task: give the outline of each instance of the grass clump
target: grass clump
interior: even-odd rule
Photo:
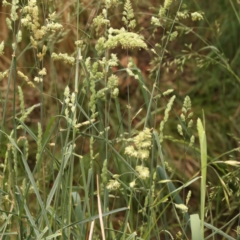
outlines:
[[[205,20],[205,14],[201,11],[192,11],[182,2],[166,0],[156,7],[149,7],[148,28],[141,28],[142,14],[137,11],[144,2],[107,0],[99,3],[80,1],[76,3],[55,2],[39,3],[35,0],[3,2],[7,28],[11,35],[0,44],[0,55],[9,60],[0,75],[5,90],[1,92],[1,129],[0,134],[1,148],[1,196],[1,220],[0,235],[1,239],[191,239],[215,239],[220,238],[233,239],[239,236],[239,210],[237,206],[239,194],[239,166],[238,155],[234,158],[230,155],[239,152],[238,146],[216,158],[207,140],[211,136],[207,130],[208,120],[204,115],[195,122],[197,104],[190,90],[181,95],[178,84],[164,84],[164,76],[183,74],[194,60],[193,68],[198,67],[221,66],[238,81],[237,74],[218,49],[211,45],[191,25]],[[182,43],[189,34],[193,40],[197,39],[204,45],[196,49],[192,43]],[[222,202],[227,206],[223,211],[230,219],[224,223],[219,215]],[[181,44],[181,54],[174,54],[175,43]],[[143,66],[137,62],[146,54],[148,63]],[[204,55],[204,50],[213,50]],[[89,18],[84,14],[90,11]],[[227,214],[230,208],[233,214]],[[121,88],[121,81],[126,89]]]

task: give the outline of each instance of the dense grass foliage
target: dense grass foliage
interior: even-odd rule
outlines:
[[[0,174],[0,239],[193,239],[240,239],[240,146],[240,113],[240,56],[239,52],[240,6],[239,1],[227,0],[216,2],[200,1],[169,0],[155,1],[128,0],[80,1],[57,1],[15,0],[9,1],[3,0],[0,10],[0,20],[2,24],[0,47],[0,98],[1,102],[0,159],[1,163]]]

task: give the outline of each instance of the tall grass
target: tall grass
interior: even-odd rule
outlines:
[[[1,94],[1,129],[0,133],[1,151],[0,202],[1,216],[0,239],[218,239],[234,239],[239,236],[239,223],[240,215],[238,207],[240,191],[239,186],[239,148],[235,147],[215,157],[208,117],[200,119],[198,108],[205,108],[201,102],[208,101],[208,97],[195,98],[194,93],[200,84],[181,94],[179,82],[163,83],[166,77],[187,75],[187,68],[223,69],[239,85],[239,77],[234,65],[229,64],[221,49],[211,44],[198,27],[208,21],[204,13],[180,1],[165,0],[158,6],[140,1],[120,1],[114,0],[99,2],[55,2],[39,3],[35,0],[25,1],[14,0],[10,3],[4,0],[2,12],[5,16],[9,36],[0,46],[0,56],[6,61],[0,75],[3,87]],[[236,7],[231,0],[230,5],[237,17]],[[186,36],[195,41],[199,41],[197,45],[192,44]],[[147,20],[147,27],[140,27]],[[223,222],[224,213],[228,219]],[[147,64],[142,59],[147,56]],[[220,209],[223,201],[225,208]]]

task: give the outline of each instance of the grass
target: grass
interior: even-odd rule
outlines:
[[[239,133],[239,106],[238,102],[239,80],[237,35],[231,29],[239,29],[238,4],[230,0],[217,4],[218,17],[214,17],[211,9],[202,2],[192,1],[186,5],[184,1],[164,1],[158,5],[154,2],[134,1],[76,2],[49,2],[39,4],[32,0],[8,3],[4,0],[0,18],[7,21],[3,31],[4,42],[0,45],[1,65],[1,124],[0,139],[1,147],[0,204],[1,216],[0,239],[207,239],[240,239],[239,228],[240,224],[239,199],[240,194]],[[222,14],[233,20],[230,28]]]

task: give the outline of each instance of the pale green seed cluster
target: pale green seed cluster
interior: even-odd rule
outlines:
[[[186,204],[187,206],[191,198],[192,194],[191,190],[189,190],[186,198]]]
[[[152,138],[151,130],[148,128],[146,128],[134,137],[128,140],[133,142],[133,145],[127,146],[125,149],[125,154],[131,157],[138,158],[142,160],[145,160],[149,158],[149,152],[152,146],[151,140]]]
[[[178,124],[177,126],[177,130],[180,135],[183,136],[183,130],[181,124]]]
[[[39,40],[42,39],[45,34],[46,34],[47,30],[46,26],[41,26],[40,22],[39,21],[39,11],[36,0],[29,0],[27,5],[24,8],[23,6],[22,12],[24,17],[21,20],[22,25],[28,28],[33,34],[33,36],[35,40]]]
[[[46,26],[41,26],[39,19],[39,11],[36,0],[29,0],[27,5],[21,9],[24,17],[21,20],[22,25],[26,27],[30,30],[33,35],[33,37],[32,42],[40,40],[49,32],[54,32],[59,31],[63,29],[63,26],[60,24],[55,22],[55,18],[56,16],[55,12],[49,15],[49,19],[46,19]]]
[[[119,0],[104,0],[106,7],[107,8],[114,7],[118,5],[119,4]]]
[[[170,36],[169,41],[173,41],[177,38],[178,34],[178,31],[173,31],[175,32],[170,33]]]
[[[20,119],[23,123],[26,119],[34,109],[36,107],[34,106],[33,106],[29,108],[26,111],[25,106],[24,97],[22,89],[19,85],[18,87],[18,91],[20,103],[21,115]],[[20,125],[16,128],[18,129],[23,128],[22,125]]]
[[[85,94],[86,92],[85,88],[88,86],[88,83],[90,87],[89,87],[91,94],[89,104],[89,109],[91,110],[92,114],[91,118],[95,118],[97,114],[96,109],[96,103],[97,99],[106,100],[109,93],[112,98],[116,98],[117,97],[119,93],[118,84],[119,81],[117,76],[113,74],[109,76],[108,75],[109,70],[110,68],[118,65],[118,59],[116,55],[115,54],[111,54],[110,58],[108,60],[104,57],[96,62],[95,61],[92,65],[91,63],[91,59],[87,58],[85,62],[86,69],[88,73],[88,77],[84,81],[84,86],[82,90]],[[105,80],[106,86],[99,90],[96,90],[96,83],[103,80]],[[104,78],[105,74],[107,77]]]
[[[180,116],[182,123],[177,125],[177,130],[180,135],[184,137],[183,127],[181,126],[185,125],[188,129],[192,127],[193,125],[193,121],[192,116],[193,118],[193,112],[191,112],[191,100],[189,96],[186,96],[184,100],[183,106],[182,108],[182,112]],[[190,138],[189,146],[193,146],[193,145],[195,141],[195,137],[192,135]]]
[[[7,18],[6,21],[9,29],[12,29],[12,22],[18,19],[18,11],[20,8],[21,14],[21,26],[25,27],[29,30],[30,34],[30,41],[34,49],[36,49],[36,55],[39,61],[42,61],[47,51],[47,46],[43,44],[42,40],[46,35],[48,33],[59,31],[63,28],[61,24],[55,22],[56,13],[49,14],[49,18],[45,20],[47,24],[41,25],[39,15],[39,8],[36,0],[29,0],[27,4],[22,9],[18,0],[13,0],[11,6],[11,19]],[[37,61],[37,65],[39,69],[38,75],[34,79],[34,81],[40,83],[43,81],[43,77],[47,74],[46,69]],[[16,35],[16,41],[11,45],[15,53],[17,47],[17,43],[21,42],[22,38],[22,32],[20,28]],[[60,60],[65,60],[65,62],[69,62],[72,64],[74,64],[74,59],[72,63],[72,59],[65,55],[55,56],[53,53],[53,58]],[[18,76],[26,81],[29,85],[34,86],[24,74],[18,71]],[[38,51],[38,45],[42,49]],[[5,0],[3,4],[8,5]],[[3,73],[0,77],[5,77]],[[0,49],[1,51],[1,44]]]
[[[192,21],[198,21],[203,20],[203,14],[199,12],[193,12],[195,13],[191,13],[191,17]]]
[[[11,6],[13,4],[6,2],[8,1],[4,0],[2,2],[2,6],[7,7],[7,6]]]
[[[6,19],[6,23],[9,30],[12,30],[12,24],[11,20],[7,17]]]
[[[203,16],[203,12],[196,12],[190,13],[186,10],[182,10],[184,11],[178,11],[177,13],[177,17],[179,20],[182,19],[186,19],[190,17],[192,21],[200,21],[204,19]]]
[[[161,6],[159,11],[158,15],[160,19],[163,18],[167,17],[166,16],[166,14],[170,7],[172,3],[172,0],[165,0],[163,6]]]
[[[19,5],[19,0],[12,0],[11,9],[11,15],[10,13],[11,19],[12,21],[16,21],[18,18],[17,9],[18,11]],[[3,4],[5,5],[6,1],[5,0]],[[6,5],[8,5],[7,3]]]
[[[63,61],[64,63],[74,65],[75,61],[75,58],[70,56],[66,53],[63,54],[63,53],[58,54],[54,53],[53,52],[51,56],[54,62],[55,61]]]
[[[19,30],[16,36],[17,43],[21,42],[22,40],[22,32],[23,31]]]
[[[176,97],[175,95],[173,96],[172,96],[168,103],[164,113],[164,119],[161,121],[159,131],[160,129],[160,132],[159,137],[161,143],[163,140],[163,136],[164,136],[163,134],[164,126],[167,121],[169,117],[169,112],[171,111],[173,103]]]
[[[96,31],[99,31],[101,27],[104,27],[109,25],[110,23],[110,22],[107,18],[107,14],[106,9],[103,9],[101,14],[100,14],[96,17],[93,19],[93,24],[96,29]]]
[[[34,81],[40,83],[38,82],[43,82],[43,78],[46,74],[47,75],[46,69],[44,68],[38,72],[38,76],[34,78]]]
[[[135,137],[128,139],[127,138],[127,142],[131,142],[132,144],[126,147],[125,148],[125,154],[131,157],[141,160],[142,164],[141,165],[137,165],[135,169],[137,173],[139,178],[144,180],[148,178],[149,178],[150,171],[149,171],[148,167],[144,167],[144,161],[148,159],[150,154],[150,152],[152,145],[152,138],[151,129],[147,128],[144,129],[144,130],[138,133]],[[133,181],[129,183],[129,186],[133,189],[136,184],[136,180],[134,179]]]
[[[163,96],[167,96],[174,92],[174,89],[168,89],[168,90],[163,92],[162,94]]]
[[[24,98],[23,92],[21,87],[19,86],[18,85],[18,90],[20,103],[21,115],[24,116],[25,114]]]
[[[125,4],[124,3],[124,8],[123,15],[122,19],[125,25],[128,29],[134,29],[136,26],[136,20],[134,18],[134,14],[131,2],[129,1],[131,0],[127,0]]]
[[[108,180],[108,173],[107,166],[108,162],[106,158],[103,163],[103,166],[101,176],[101,190],[103,190],[105,185],[107,184]]]
[[[117,181],[119,180],[109,180],[108,184],[107,184],[106,188],[111,191],[116,191],[114,190],[120,189],[118,188],[122,185]]]
[[[146,43],[144,42],[143,37],[138,34],[131,32],[126,31],[125,28],[117,29],[110,28],[108,31],[108,38],[104,45],[105,48],[109,49],[113,49],[120,45],[122,48],[126,49],[137,48],[141,48],[146,49],[147,47]]]
[[[151,24],[157,27],[161,26],[161,24],[159,18],[152,16],[151,20]]]
[[[91,59],[89,56],[85,61],[85,66],[89,76],[85,78],[84,82],[84,86],[82,89],[83,92],[86,93],[85,86],[86,88],[89,84],[89,89],[91,94],[89,103],[88,105],[91,112],[92,113],[91,118],[91,119],[96,117],[98,114],[96,111],[96,102],[97,96],[96,85],[96,81],[102,80],[104,76],[103,73],[98,71],[99,66],[98,62],[93,62],[95,63],[91,64]]]
[[[191,109],[191,100],[189,96],[186,96],[184,100],[182,111],[182,112],[186,114],[188,110],[189,112]]]
[[[64,91],[64,95],[65,99],[64,102],[66,107],[64,113],[67,121],[70,126],[74,128],[80,128],[80,127],[88,125],[95,121],[95,119],[91,119],[91,121],[86,121],[81,123],[77,123],[77,121],[75,118],[74,122],[72,117],[76,110],[76,93],[74,92],[71,93],[69,88],[67,85]]]
[[[4,54],[4,42],[3,40],[0,44],[0,56]]]
[[[165,0],[164,3],[164,7],[165,9],[169,9],[173,1],[174,0]]]
[[[131,76],[138,80],[139,78],[138,74],[134,74],[134,73],[131,68],[133,67],[133,61],[131,58],[127,66],[126,71],[129,75],[130,76]]]
[[[136,185],[136,180],[134,179],[133,181],[129,183],[130,188],[134,189],[134,188]]]
[[[157,175],[156,170],[153,174],[152,182],[151,189],[151,197],[155,197],[156,181],[155,183]]]
[[[185,11],[178,11],[177,14],[178,19],[186,19],[190,16],[189,15],[188,11],[184,10]]]
[[[174,204],[177,209],[180,209],[183,214],[188,212],[188,207],[189,201],[191,197],[192,193],[193,192],[189,191],[188,192],[186,199],[186,205],[182,203],[179,204],[175,203]]]
[[[9,162],[8,162],[10,147],[11,149],[11,146],[8,142],[7,147],[7,149],[5,153],[4,159],[4,163],[2,167],[3,167],[3,173],[4,175],[9,168],[8,167]]]
[[[70,118],[69,114],[69,108],[71,112],[74,113],[76,109],[75,102],[76,94],[74,92],[70,93],[70,90],[68,86],[66,86],[64,93],[65,99],[64,101],[67,107],[66,106],[65,112],[65,116],[68,118]]]
[[[18,138],[17,143],[20,144],[18,143],[23,142],[23,145],[24,151],[23,151],[25,159],[27,160],[28,159],[29,151],[29,143],[26,136],[22,136]]]
[[[10,70],[7,70],[3,72],[0,72],[0,81],[6,77],[8,77],[9,71]]]
[[[116,98],[117,97],[119,93],[118,84],[119,81],[117,76],[112,74],[108,79],[108,81],[107,88],[110,89],[111,96],[114,98]]]
[[[100,56],[105,50],[105,46],[106,38],[104,37],[100,37],[97,42],[95,48],[97,50],[97,54]]]
[[[105,58],[107,57],[103,57],[102,59],[98,61],[100,65],[105,73],[108,73],[109,68],[113,67],[118,66],[118,59],[116,54],[111,54],[110,58],[108,59]]]
[[[46,55],[47,50],[47,46],[45,45],[43,45],[42,50],[42,52],[38,52],[37,54],[37,58],[38,57],[40,61],[42,61],[44,56]]]
[[[174,204],[177,209],[180,209],[182,213],[184,213],[188,212],[188,207],[186,205],[182,204]]]
[[[136,166],[136,171],[139,175],[139,178],[144,180],[148,178],[149,178],[150,172],[148,167],[144,167],[143,165],[140,165]]]
[[[59,31],[63,29],[63,26],[61,24],[53,22],[48,22],[47,26],[47,30],[51,32],[54,32]]]
[[[76,109],[76,93],[74,92],[71,93],[69,88],[67,85],[64,91],[64,95],[65,99],[64,101],[65,105],[65,111],[64,111],[66,119],[69,125],[73,128],[77,128],[81,126],[83,126],[78,124],[77,123],[77,119],[73,120],[73,114],[75,113]],[[84,125],[86,124],[82,124]]]
[[[18,169],[19,171],[18,165],[19,161],[18,163],[18,156],[16,147],[13,145],[11,145],[12,158],[13,162],[13,168],[14,172],[11,173],[15,175],[15,179],[17,179],[18,175]],[[14,135],[12,134],[13,132],[12,130],[11,137]]]
[[[37,146],[36,161],[36,163],[37,165],[40,160],[41,153],[42,149],[42,137],[43,133],[42,131],[42,127],[40,123],[38,123],[38,131]]]

